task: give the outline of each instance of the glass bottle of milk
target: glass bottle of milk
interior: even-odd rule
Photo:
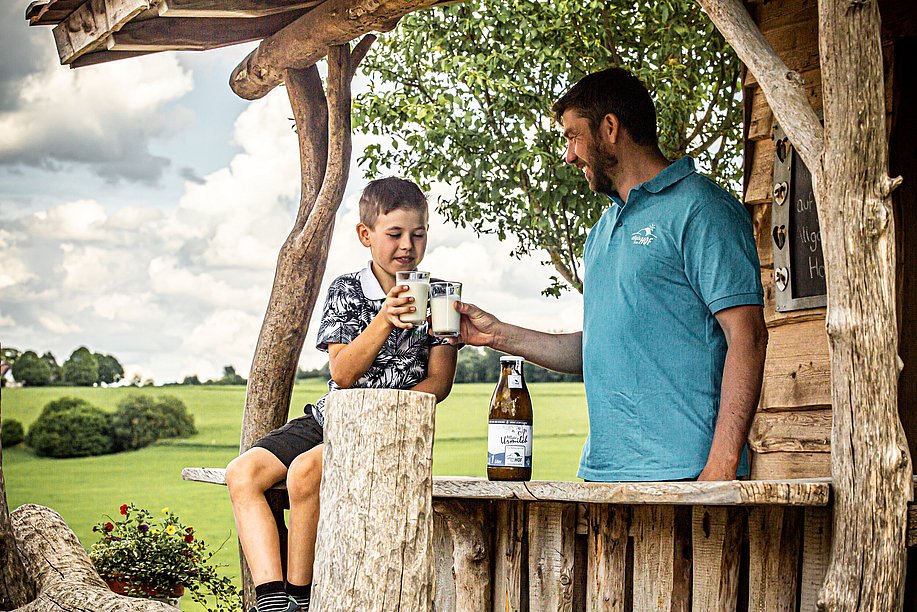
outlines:
[[[500,358],[501,374],[492,398],[488,426],[488,455],[487,472],[489,480],[527,481],[531,479],[532,461],[532,435],[533,413],[530,395],[524,380],[523,368],[524,358],[515,356],[504,356]]]

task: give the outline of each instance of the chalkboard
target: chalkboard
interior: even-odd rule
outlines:
[[[798,155],[793,154],[791,196],[789,214],[790,256],[790,278],[792,285],[792,294],[794,298],[826,295],[825,263],[822,250],[821,235],[812,183],[811,174]]]
[[[781,312],[826,306],[826,288],[825,265],[815,199],[810,173],[779,126],[775,125],[773,134],[775,147],[773,180],[772,229],[774,265],[774,279],[776,310]]]

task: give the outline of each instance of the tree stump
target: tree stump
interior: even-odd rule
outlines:
[[[432,609],[434,583],[432,537],[432,454],[436,398],[432,394],[385,389],[353,389],[332,393],[327,400],[320,518],[316,551],[316,578],[311,609],[322,611],[359,610],[363,612],[422,611]]]
[[[57,512],[45,507],[29,504],[17,508],[10,516],[15,539],[28,576],[35,582],[38,592],[37,599],[17,609],[16,612],[80,611],[107,612],[169,612],[175,609],[163,603],[119,595],[112,592],[96,571],[86,552],[75,535]]]

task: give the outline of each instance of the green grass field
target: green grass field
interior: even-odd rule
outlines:
[[[22,446],[3,450],[3,465],[9,505],[13,508],[26,503],[45,505],[59,512],[87,548],[95,539],[90,529],[106,514],[116,516],[121,503],[132,502],[155,511],[168,506],[212,546],[227,540],[217,557],[227,575],[238,578],[238,553],[233,519],[227,493],[224,487],[181,481],[180,474],[182,467],[222,467],[237,455],[245,387],[100,388],[53,388],[2,389],[2,418],[19,420],[27,429],[47,402],[66,395],[82,398],[105,410],[112,410],[126,396],[141,394],[178,396],[194,415],[199,434],[187,439],[161,442],[139,451],[81,459],[41,459]],[[564,383],[530,385],[535,415],[533,479],[573,480],[587,430],[586,404],[582,384]],[[437,408],[434,454],[434,474],[485,476],[487,415],[493,385],[485,384],[456,385],[450,397]],[[323,381],[309,381],[295,387],[290,417],[299,416],[302,404],[319,398],[325,388]],[[200,610],[187,596],[182,601],[183,610]]]

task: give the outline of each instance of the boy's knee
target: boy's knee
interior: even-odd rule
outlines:
[[[321,460],[308,453],[297,458],[291,465],[287,474],[286,482],[288,493],[291,499],[309,497],[318,493],[321,479]]]
[[[225,470],[225,482],[229,490],[230,495],[244,491],[255,490],[259,488],[256,478],[257,468],[254,461],[249,457],[244,454],[230,461]]]

